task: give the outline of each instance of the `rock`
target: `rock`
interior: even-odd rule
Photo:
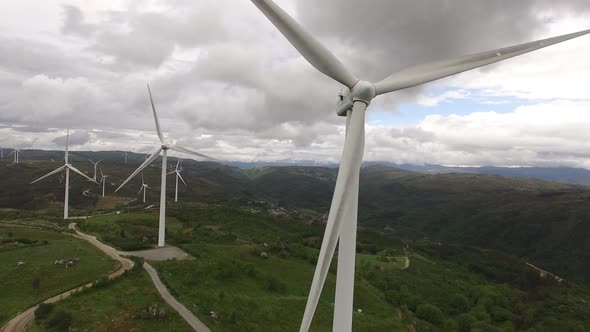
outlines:
[[[26,263],[27,262],[19,261],[18,261],[16,265],[19,266],[25,265]]]
[[[160,319],[164,319],[167,318],[167,313],[165,309],[166,308],[160,308],[158,312],[158,316]]]
[[[217,313],[215,311],[211,311],[210,314],[211,318],[217,320],[219,318]]]
[[[261,256],[259,257],[268,258],[268,254],[265,252],[261,252],[260,255]]]

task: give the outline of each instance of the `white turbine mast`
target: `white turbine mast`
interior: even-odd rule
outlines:
[[[50,176],[58,173],[65,170],[65,185],[64,208],[64,220],[68,220],[69,216],[69,171],[71,170],[86,178],[86,179],[96,183],[96,181],[92,179],[76,168],[72,166],[69,162],[68,152],[69,138],[69,129],[66,134],[66,146],[64,156],[64,165],[35,180],[30,183],[31,184],[35,183],[41,180]]]
[[[96,183],[97,175],[97,170],[98,164],[103,160],[100,160],[96,162],[93,162],[95,161],[89,159],[89,161],[93,164],[94,168],[94,174],[93,179]]]
[[[144,181],[144,176],[142,171],[141,177],[142,181],[142,187],[141,185],[140,189],[137,194],[138,195],[143,192],[143,203],[147,202],[146,201],[146,192],[149,187]]]
[[[10,154],[13,154],[13,164],[18,164],[19,162],[19,158],[22,151],[15,146]]]
[[[165,228],[166,194],[167,157],[168,150],[172,150],[184,153],[212,161],[218,161],[215,159],[210,157],[183,147],[166,142],[164,137],[161,131],[160,126],[149,85],[147,87],[156,127],[156,131],[160,141],[160,147],[152,154],[114,191],[116,192],[158,157],[162,152],[162,165],[161,184],[160,203],[159,226],[158,246],[162,248],[165,244]]]
[[[181,180],[184,185],[188,188],[188,186],[181,174],[182,168],[181,159],[179,158],[178,157],[176,166],[174,171],[168,173],[168,175],[175,174],[175,202],[178,202],[178,195],[179,179]]]
[[[127,165],[128,153],[127,151],[123,152],[122,154],[124,157],[124,164]]]
[[[102,197],[105,197],[105,189],[106,179],[112,176],[103,174],[102,169],[99,169],[101,176],[101,178],[99,184],[102,184]]]
[[[300,328],[300,332],[308,332],[320,296],[337,243],[339,244],[333,331],[352,331],[352,322],[355,262],[359,175],[364,151],[365,129],[365,112],[373,98],[379,95],[415,86],[514,57],[587,34],[588,30],[466,56],[459,57],[408,68],[391,75],[376,83],[360,80],[353,74],[325,47],[284,11],[271,0],[251,0],[259,9],[312,66],[324,74],[347,87],[346,91],[338,105],[337,114],[347,117],[345,140],[341,162],[321,248],[305,311]]]

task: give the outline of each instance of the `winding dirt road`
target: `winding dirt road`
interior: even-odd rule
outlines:
[[[134,266],[134,262],[126,258],[121,257],[116,250],[102,243],[96,239],[96,237],[79,232],[75,227],[76,223],[70,223],[68,227],[76,232],[74,236],[88,241],[109,256],[120,263],[120,267],[109,275],[109,279],[116,278]],[[21,332],[26,331],[27,326],[31,323],[34,318],[34,313],[39,304],[38,304],[22,312],[7,323],[0,330],[2,332]],[[65,298],[66,298],[82,288],[92,287],[93,283],[91,282],[52,297],[42,302],[43,303],[53,303]]]

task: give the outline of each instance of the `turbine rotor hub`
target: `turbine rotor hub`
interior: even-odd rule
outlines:
[[[363,101],[368,105],[371,101],[376,95],[376,90],[373,84],[367,81],[363,81],[361,80],[356,83],[351,90],[351,94],[353,101]]]

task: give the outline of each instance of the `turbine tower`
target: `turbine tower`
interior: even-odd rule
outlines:
[[[143,171],[141,177],[142,181],[142,185],[139,191],[138,190],[138,195],[143,192],[143,203],[147,202],[146,201],[146,192],[149,187],[146,183],[145,185],[143,173]]]
[[[114,191],[116,192],[158,157],[162,152],[162,162],[161,185],[160,202],[159,227],[158,246],[162,248],[165,244],[165,228],[166,194],[167,159],[167,154],[168,150],[173,150],[213,161],[217,161],[217,160],[200,153],[190,150],[186,148],[171,144],[166,141],[161,131],[160,126],[149,85],[147,86],[148,92],[155,122],[156,129],[160,142],[160,147],[152,154]]]
[[[103,160],[100,160],[96,162],[93,161],[89,159],[89,160],[94,166],[94,174],[93,179],[96,183],[97,173],[97,168],[98,164]]]
[[[175,202],[179,201],[178,200],[178,193],[179,179],[181,180],[184,185],[188,188],[188,186],[184,179],[182,177],[180,173],[182,171],[181,160],[182,159],[178,159],[177,162],[175,170],[169,173],[168,174],[168,175],[175,174]]]
[[[13,154],[13,164],[18,164],[19,162],[19,157],[22,152],[21,150],[15,147],[14,147],[13,151],[10,153]]]
[[[66,145],[64,157],[64,165],[37,179],[31,182],[30,184],[33,184],[41,180],[50,176],[58,173],[65,170],[65,185],[64,208],[64,220],[67,220],[69,217],[69,175],[70,175],[69,171],[71,170],[79,174],[89,180],[96,183],[96,181],[92,179],[76,168],[72,166],[69,162],[68,152],[69,138],[69,129],[66,135]]]
[[[124,164],[127,165],[128,152],[126,151],[121,154],[124,156]]]
[[[110,177],[110,175],[104,175],[102,171],[102,169],[99,169],[101,175],[101,179],[99,183],[100,184],[102,184],[102,197],[105,197],[105,187],[106,179]]]
[[[373,98],[379,95],[415,86],[520,55],[587,34],[590,30],[586,30],[574,33],[480,53],[431,63],[408,68],[393,74],[376,83],[360,80],[351,72],[325,47],[284,11],[271,0],[251,0],[258,8],[311,65],[324,74],[347,87],[347,93],[342,96],[337,109],[337,115],[346,116],[346,132],[342,157],[322,244],[305,311],[300,328],[300,332],[308,332],[320,296],[337,243],[339,244],[333,331],[352,331],[352,321],[355,263],[359,176],[364,151],[365,129],[365,112]]]

